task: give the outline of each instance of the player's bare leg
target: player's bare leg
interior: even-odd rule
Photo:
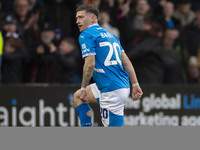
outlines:
[[[81,126],[92,126],[92,112],[90,107],[89,104],[86,104],[80,99],[81,91],[80,89],[78,90],[74,93],[74,104],[76,108],[79,118],[81,122]],[[89,103],[97,103],[97,102],[94,96],[90,87],[91,86],[87,86],[86,89],[88,100],[89,98]]]

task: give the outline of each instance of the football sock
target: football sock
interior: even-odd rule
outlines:
[[[109,126],[110,127],[120,127],[124,125],[124,116],[118,115],[115,114],[109,111],[109,113],[110,117],[109,115],[110,120],[109,123],[110,121]]]
[[[91,127],[92,125],[92,112],[90,107],[89,104],[84,104],[84,103],[80,105],[76,107],[76,108],[80,121],[82,127]]]

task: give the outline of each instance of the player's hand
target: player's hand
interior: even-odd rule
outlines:
[[[140,99],[143,94],[142,90],[138,84],[137,86],[133,87],[131,95],[132,95],[132,99],[135,101],[139,99]]]
[[[87,92],[85,90],[81,90],[80,101],[81,99],[83,103],[89,103],[89,100],[87,96]]]

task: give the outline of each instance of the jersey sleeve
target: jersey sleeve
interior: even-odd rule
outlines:
[[[118,41],[120,47],[120,51],[122,52],[126,52],[125,51],[121,45],[121,44],[120,40],[116,37]]]
[[[121,52],[125,52],[125,51],[122,47],[120,43],[120,50]]]
[[[85,58],[87,56],[92,55],[96,55],[95,48],[95,40],[93,36],[88,33],[81,33],[79,37],[79,42],[81,49],[82,53],[82,57]]]

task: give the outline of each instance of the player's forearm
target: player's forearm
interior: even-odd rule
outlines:
[[[91,56],[88,56],[91,58],[86,57],[84,66],[83,70],[83,74],[81,87],[85,87],[84,88],[88,85],[90,80],[91,80],[93,74],[95,63],[95,57]]]
[[[130,80],[132,84],[138,83],[137,77],[133,66],[129,59],[126,55],[125,53],[123,56],[122,54],[122,64],[124,69],[129,75]]]
[[[84,65],[83,72],[82,83],[81,87],[86,87],[89,83],[89,82],[92,77],[93,72],[94,68],[93,70],[92,67],[87,65]]]
[[[130,65],[125,66],[124,70],[125,68],[125,70],[129,75],[130,80],[132,84],[138,83],[138,82],[135,71],[131,63],[130,64]]]

